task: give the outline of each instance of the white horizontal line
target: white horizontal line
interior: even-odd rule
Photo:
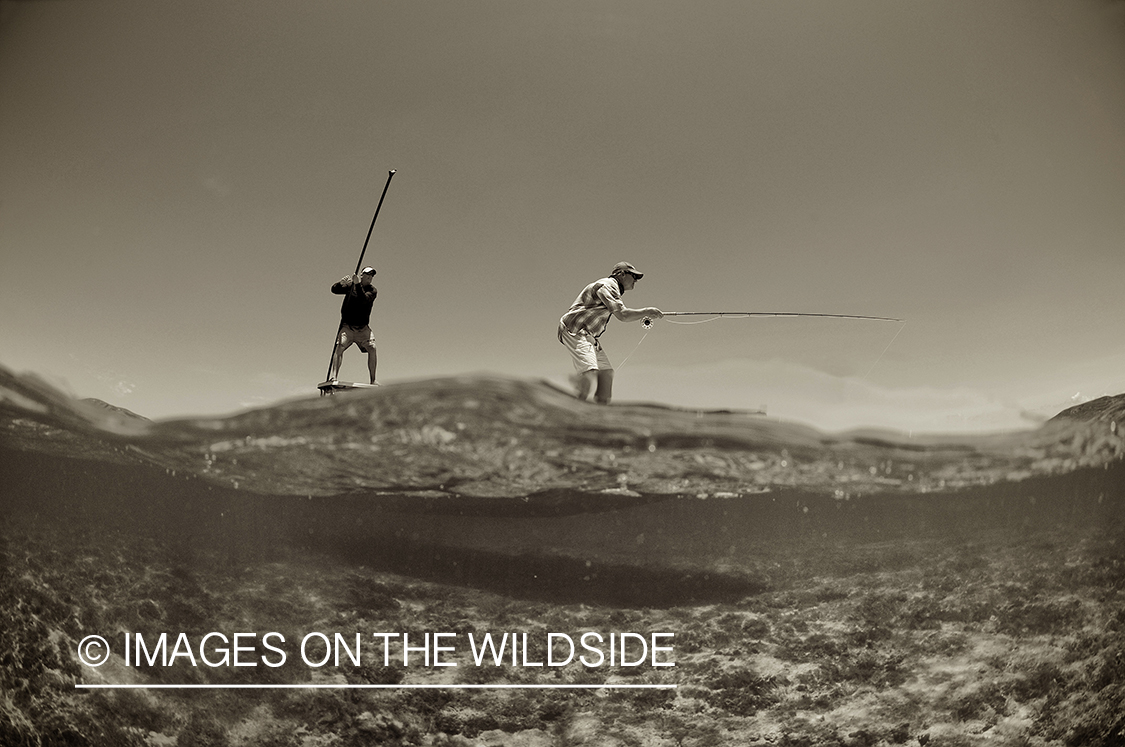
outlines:
[[[76,684],[74,688],[97,689],[596,689],[677,689],[677,684],[342,684],[322,683],[320,684]]]

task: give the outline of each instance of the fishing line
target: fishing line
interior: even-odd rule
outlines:
[[[722,318],[788,317],[805,317],[897,322],[899,327],[895,334],[862,379],[866,379],[878,364],[902,331],[907,323],[904,319],[887,317],[820,313],[776,312],[664,312],[662,318],[671,324],[690,325],[707,323]],[[625,361],[636,351],[654,325],[654,320],[649,317],[643,317],[641,326],[646,332],[632,352],[626,357]],[[676,321],[669,318],[674,316],[705,316],[710,318],[693,321]]]
[[[641,344],[648,335],[648,331],[646,331],[640,340],[634,348],[616,368],[619,370],[624,366],[627,361],[632,355],[639,348]],[[644,328],[647,330],[652,329],[651,328],[651,321],[648,326]]]
[[[895,334],[868,371],[863,378],[865,380],[879,363],[883,356],[891,346],[904,328],[906,324],[905,320],[902,320],[901,324]]]
[[[713,317],[696,321],[675,321],[670,319],[667,321],[671,324],[686,325],[695,325],[702,324],[718,320],[723,317],[716,316]],[[652,320],[646,320],[648,327],[645,328],[651,327],[653,323]],[[641,326],[645,326],[643,322]]]

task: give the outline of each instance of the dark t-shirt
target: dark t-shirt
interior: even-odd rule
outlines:
[[[377,289],[373,286],[365,286],[359,282],[355,282],[350,276],[342,279],[333,285],[331,289],[334,294],[340,294],[345,296],[341,307],[341,318],[344,324],[357,328],[361,328],[369,324],[372,306],[377,294]]]

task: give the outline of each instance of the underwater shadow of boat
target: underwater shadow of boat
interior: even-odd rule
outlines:
[[[733,602],[771,589],[768,580],[741,574],[586,561],[566,556],[525,553],[514,555],[463,548],[428,545],[399,539],[394,545],[357,541],[337,542],[309,543],[310,548],[328,552],[347,561],[428,581],[471,587],[519,599],[557,603],[576,603],[626,607],[666,608],[684,605]]]
[[[660,607],[736,600],[766,589],[766,582],[738,573],[726,574],[624,562],[586,561],[556,553],[502,552],[417,541],[402,535],[413,521],[442,518],[455,522],[463,518],[443,512],[395,514],[396,500],[382,506],[369,498],[362,518],[327,499],[262,495],[207,484],[197,479],[178,477],[159,469],[0,449],[0,481],[6,493],[0,512],[5,521],[28,518],[108,543],[151,539],[186,564],[212,556],[231,567],[273,559],[294,548],[421,580],[477,588],[516,598],[626,606]],[[549,522],[558,518],[548,508],[545,512],[521,517]],[[484,512],[476,520],[497,521],[496,513]],[[344,506],[356,500],[340,498]]]

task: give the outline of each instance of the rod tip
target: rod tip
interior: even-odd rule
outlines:
[[[396,169],[391,169],[388,173],[392,175],[398,172],[397,171]]]

